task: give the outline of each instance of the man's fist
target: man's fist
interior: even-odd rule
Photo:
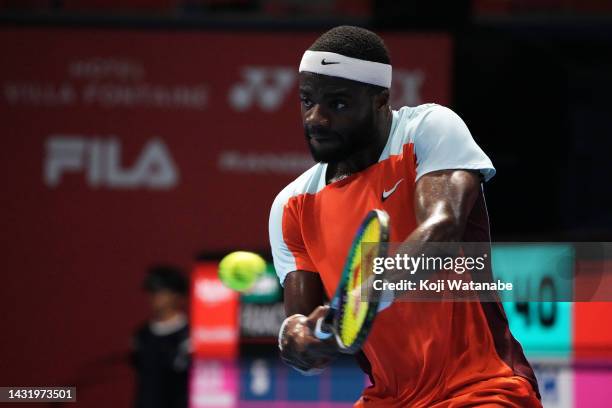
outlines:
[[[302,371],[307,372],[313,369],[324,369],[338,354],[338,350],[335,338],[333,336],[329,339],[322,341],[314,336],[314,330],[318,319],[324,317],[328,310],[328,306],[319,306],[309,316],[299,315],[294,315],[288,318],[279,337],[279,347],[281,350],[281,357],[284,362]]]

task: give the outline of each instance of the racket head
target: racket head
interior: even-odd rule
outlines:
[[[389,237],[389,215],[383,210],[375,209],[368,213],[356,233],[349,251],[340,282],[332,303],[334,307],[334,332],[340,351],[350,354],[356,353],[361,347],[366,339],[377,312],[379,302],[377,298],[373,298],[366,300],[362,298],[361,285],[369,275],[369,271],[364,271],[363,266],[372,267],[371,262],[367,265],[362,265],[362,260],[386,256]],[[363,249],[368,250],[367,254],[362,253]]]

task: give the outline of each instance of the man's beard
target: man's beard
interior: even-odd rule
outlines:
[[[305,135],[308,146],[314,161],[319,162],[332,164],[344,161],[354,154],[363,150],[373,143],[376,139],[375,135],[376,129],[373,118],[371,118],[355,128],[350,134],[341,134],[324,130],[320,128],[305,128]],[[330,139],[319,145],[313,145],[317,143],[309,135],[314,134]]]

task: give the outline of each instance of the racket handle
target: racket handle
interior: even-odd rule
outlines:
[[[330,332],[324,331],[322,325],[323,327],[324,321],[324,317],[320,317],[316,322],[314,334],[317,339],[322,340],[326,340],[330,338],[333,334]]]

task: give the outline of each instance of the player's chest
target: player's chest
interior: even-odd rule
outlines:
[[[307,247],[312,248],[311,258],[324,258],[343,259],[351,243],[352,238],[365,215],[372,209],[383,209],[389,214],[391,221],[391,241],[403,240],[416,226],[414,210],[415,172],[411,162],[407,163],[401,155],[390,160],[379,163],[363,172],[328,186],[317,194],[306,197],[302,205],[301,214],[302,236]]]

